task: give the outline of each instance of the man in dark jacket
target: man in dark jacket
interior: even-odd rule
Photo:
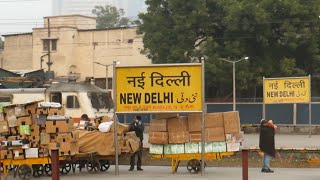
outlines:
[[[261,120],[260,135],[259,147],[262,152],[264,152],[263,162],[263,166],[261,172],[271,173],[275,172],[274,171],[270,169],[270,162],[273,156],[274,158],[275,156],[275,137],[274,139],[275,133],[275,128],[273,124],[268,124],[268,121],[264,120]]]
[[[139,150],[133,154],[130,158],[130,163],[131,167],[130,167],[129,171],[133,171],[134,169],[135,162],[135,158],[136,154],[138,156],[137,165],[137,170],[139,171],[143,171],[142,167],[141,169],[142,159],[142,152],[143,144],[142,146],[143,138],[144,126],[142,122],[141,121],[141,116],[135,116],[132,123],[130,125],[130,131],[135,131],[137,137],[139,137],[141,142]]]

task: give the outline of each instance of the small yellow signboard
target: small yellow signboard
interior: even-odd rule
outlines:
[[[168,112],[173,111],[178,112],[189,111],[202,112],[202,68],[201,64],[183,64],[181,65],[168,65],[148,66],[116,67],[116,108],[117,112]]]
[[[295,78],[269,78],[271,79],[266,78],[265,77],[263,86],[264,92],[264,103],[268,104],[283,103],[309,103],[310,101],[311,96],[310,91],[310,78],[308,77],[299,77]]]

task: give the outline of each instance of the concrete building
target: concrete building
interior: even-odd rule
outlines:
[[[75,14],[79,14],[88,16],[92,16],[92,11],[96,5],[100,5],[102,6],[109,5],[124,9],[125,13],[125,16],[131,18],[135,19],[137,16],[139,12],[143,12],[147,10],[146,9],[145,0],[53,0],[52,3],[52,14],[55,16],[60,15]]]
[[[89,77],[95,77],[97,82],[101,87],[105,87],[106,73],[105,67],[94,63],[97,62],[107,65],[112,64],[114,60],[118,61],[124,65],[142,65],[151,64],[151,61],[145,56],[139,53],[143,47],[142,36],[136,34],[136,28],[95,29],[96,25],[96,18],[79,15],[69,15],[67,16],[60,16],[44,17],[44,28],[34,28],[31,33],[4,35],[5,41],[4,50],[2,54],[2,68],[9,70],[30,70],[41,69],[54,71],[55,77],[75,78],[79,77],[78,81],[82,81]],[[108,73],[110,83],[113,72],[110,65]]]

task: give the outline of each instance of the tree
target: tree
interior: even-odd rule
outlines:
[[[129,26],[130,22],[129,18],[123,17],[124,13],[124,10],[122,9],[117,9],[116,7],[107,5],[105,6],[95,6],[95,7],[92,11],[93,14],[97,16],[97,29],[109,28],[125,26]]]
[[[177,0],[146,0],[148,8],[147,12],[139,15],[142,22],[138,32],[144,34],[144,53],[155,63],[184,63],[198,61],[202,55],[206,58],[206,94],[210,97],[227,97],[232,95],[232,65],[218,59],[225,58],[232,60],[237,60],[245,56],[250,56],[249,62],[244,61],[236,64],[237,82],[237,97],[253,97],[258,92],[262,97],[262,77],[300,76],[310,74],[320,74],[320,23],[319,19],[320,1],[314,0],[305,1],[301,0],[294,1],[290,0],[213,0],[199,1]]]
[[[4,42],[0,37],[0,49],[4,49]]]

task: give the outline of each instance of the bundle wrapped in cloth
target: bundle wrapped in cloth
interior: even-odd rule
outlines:
[[[99,131],[93,131],[77,130],[75,131],[79,133],[79,153],[96,153],[96,154],[104,156],[115,155],[114,134],[113,132],[108,132],[104,133]],[[140,144],[140,139],[136,136],[134,132],[128,132],[130,133],[125,133],[119,136],[118,137],[118,154],[125,153],[132,153],[136,152],[139,148]]]

